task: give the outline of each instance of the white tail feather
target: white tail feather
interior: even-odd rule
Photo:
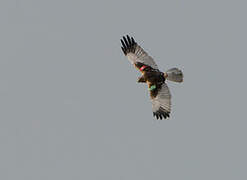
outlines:
[[[167,77],[165,78],[168,80],[176,82],[183,82],[183,75],[182,71],[177,68],[172,68],[167,71],[166,72]]]

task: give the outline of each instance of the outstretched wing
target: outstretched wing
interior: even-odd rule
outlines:
[[[154,69],[158,69],[158,67],[156,63],[154,62],[153,58],[148,55],[134,40],[132,36],[131,39],[128,35],[125,37],[122,38],[124,39],[121,39],[123,53],[125,54],[132,64],[136,65],[137,63],[141,63],[147,66],[149,66]]]
[[[162,116],[164,119],[168,118],[171,110],[171,95],[168,87],[166,83],[163,83],[158,91],[157,95],[155,97],[151,95],[152,106],[153,116],[156,116],[157,119],[162,119]],[[152,93],[151,91],[150,93]]]

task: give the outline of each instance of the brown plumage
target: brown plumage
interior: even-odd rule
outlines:
[[[171,97],[169,89],[165,82],[167,77],[168,81],[169,80],[177,82],[183,82],[183,76],[182,71],[176,68],[173,68],[164,73],[159,70],[157,65],[154,61],[135,41],[132,36],[131,39],[128,35],[121,40],[123,53],[127,56],[130,61],[143,75],[139,78],[137,82],[142,83],[147,83],[150,92],[150,96],[152,103],[153,115],[158,119],[167,118],[170,116],[171,106]]]

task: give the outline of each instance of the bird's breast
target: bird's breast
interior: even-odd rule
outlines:
[[[164,82],[164,77],[163,77],[161,72],[147,72],[149,73],[145,73],[144,76],[148,83],[153,84],[157,84],[163,82]]]

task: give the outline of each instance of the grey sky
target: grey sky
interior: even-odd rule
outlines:
[[[246,72],[247,46],[246,1],[213,0],[201,1],[196,0],[140,1],[126,0],[122,1],[28,0],[0,0],[0,110],[0,180],[63,180],[72,179],[95,180],[182,180],[219,180],[246,179],[247,160],[246,127]],[[145,85],[136,83],[138,72],[134,69],[121,52],[119,39],[126,34],[131,35],[156,61],[161,70],[166,70],[172,67],[178,67],[183,70],[185,78],[183,84],[168,83],[172,94],[172,111],[170,121],[156,121],[153,117],[147,89]]]

